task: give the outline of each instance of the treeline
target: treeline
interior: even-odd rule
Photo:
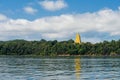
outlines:
[[[64,41],[58,42],[57,40],[51,41],[47,41],[43,39],[39,41],[32,41],[20,40],[4,41],[0,41],[0,55],[34,55],[49,56],[66,55],[120,55],[120,40],[117,41],[113,40],[109,42],[107,41],[102,42],[94,44],[93,44],[89,42],[84,43],[80,44],[75,44],[73,40]]]

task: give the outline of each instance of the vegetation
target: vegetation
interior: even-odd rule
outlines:
[[[117,41],[113,40],[109,42],[107,41],[102,42],[94,44],[93,44],[89,42],[84,43],[80,44],[75,44],[73,40],[64,41],[58,42],[57,40],[51,41],[47,41],[43,39],[39,41],[31,41],[21,40],[5,41],[0,41],[0,55],[34,55],[49,56],[66,55],[112,55],[110,56],[116,55],[120,55],[120,40]]]

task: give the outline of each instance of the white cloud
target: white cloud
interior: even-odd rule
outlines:
[[[89,42],[96,43],[103,41],[99,38],[97,37],[85,38],[87,37],[82,37],[82,39],[81,40],[85,42]]]
[[[20,37],[29,36],[29,35],[34,36],[38,34],[39,33],[42,38],[49,39],[61,39],[68,38],[73,35],[77,32],[82,33],[84,33],[92,31],[109,33],[110,36],[116,35],[120,36],[120,11],[114,11],[110,9],[105,9],[97,12],[92,13],[74,14],[64,14],[59,16],[55,16],[40,18],[33,21],[31,21],[24,19],[16,19],[16,20],[5,17],[7,16],[1,15],[0,16],[0,37],[3,38],[16,36]],[[97,38],[96,38],[95,37],[92,39],[102,40]]]
[[[0,21],[6,20],[8,18],[4,15],[0,14]]]
[[[64,1],[65,0],[55,0],[57,1],[49,0],[43,0],[45,1],[40,1],[39,4],[45,9],[50,11],[54,11],[62,9],[68,6],[67,5]]]
[[[29,6],[25,7],[24,6],[24,11],[29,14],[35,14],[37,11],[37,9],[35,9]]]
[[[118,8],[120,11],[120,6]]]

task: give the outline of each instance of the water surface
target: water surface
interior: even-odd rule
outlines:
[[[0,80],[119,80],[120,78],[120,58],[103,57],[99,58],[81,57],[82,58],[78,57],[77,58],[75,57],[42,57],[28,57],[20,56],[22,57],[16,56],[0,56]]]

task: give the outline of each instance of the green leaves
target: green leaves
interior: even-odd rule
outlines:
[[[84,43],[80,44],[74,44],[74,41],[72,40],[58,42],[57,40],[51,41],[47,41],[43,39],[40,41],[29,41],[21,40],[5,41],[0,41],[0,54],[3,55],[35,55],[48,56],[65,55],[120,55],[120,40],[117,41],[113,40],[110,42],[106,41],[99,43],[93,44],[89,42]]]

